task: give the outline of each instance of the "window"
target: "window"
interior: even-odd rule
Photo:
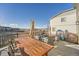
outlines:
[[[79,21],[76,21],[76,24],[79,25]]]
[[[52,31],[55,31],[55,27],[54,28],[53,26]]]
[[[65,22],[65,17],[63,17],[62,19],[61,17],[61,22]]]

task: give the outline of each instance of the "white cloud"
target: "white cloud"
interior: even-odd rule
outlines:
[[[26,26],[26,25],[19,24],[21,25],[17,24],[10,24],[9,27],[16,28],[24,28],[25,30]]]
[[[10,24],[9,27],[17,28],[18,26],[18,24]]]
[[[23,25],[19,24],[21,25],[17,24],[0,24],[0,26],[10,27],[15,28],[24,28],[24,29],[28,27],[25,25]]]
[[[37,28],[47,28],[47,23],[46,25],[41,25],[35,27]]]

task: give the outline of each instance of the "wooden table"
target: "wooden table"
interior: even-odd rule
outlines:
[[[22,55],[27,56],[25,55],[34,56],[47,56],[48,52],[54,47],[46,43],[39,41],[35,39],[33,39],[29,37],[20,37],[16,39],[18,49],[19,48],[21,48],[21,51]]]

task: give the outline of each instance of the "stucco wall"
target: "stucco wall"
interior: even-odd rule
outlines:
[[[58,15],[50,20],[51,33],[54,34],[55,34],[57,30],[64,30],[62,31],[68,30],[69,32],[76,33],[76,9],[70,11],[68,11]],[[61,22],[61,18],[64,18],[65,21],[63,22]],[[54,31],[53,29],[54,27]]]

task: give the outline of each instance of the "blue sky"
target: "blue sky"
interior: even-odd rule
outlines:
[[[64,4],[60,3],[54,3],[50,4],[50,3],[48,4],[44,3],[45,4],[38,3],[40,4],[36,4],[30,3],[32,4],[28,3],[30,4],[24,3],[26,4],[19,4],[21,3],[17,4],[1,4],[0,2],[0,25],[5,26],[15,27],[24,28],[28,28],[30,25],[32,19],[34,19],[36,23],[36,27],[38,28],[47,27],[48,24],[51,17],[64,10],[68,9],[73,8],[73,4],[69,3],[62,3]]]

